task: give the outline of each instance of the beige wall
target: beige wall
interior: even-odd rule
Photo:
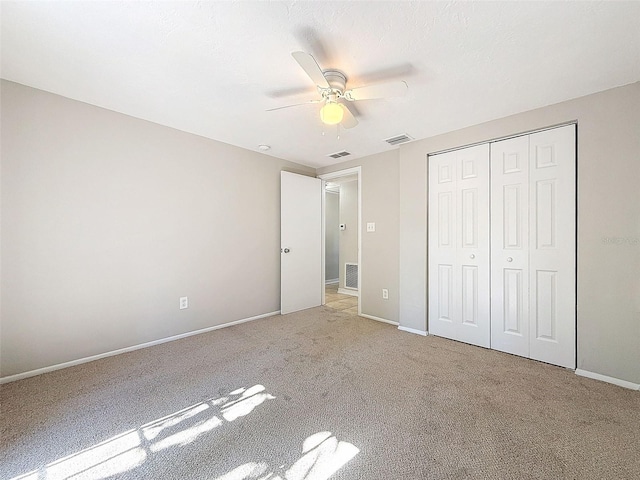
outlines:
[[[279,170],[284,169],[312,175],[311,169],[3,81],[2,85],[1,246],[1,374],[5,376],[272,311],[279,309]],[[640,384],[640,164],[640,82],[401,146],[394,150],[317,170],[326,173],[360,165],[362,169],[362,227],[376,221],[376,233],[362,232],[362,312],[418,330],[427,329],[426,221],[427,197],[426,157],[430,153],[577,120],[578,124],[578,368]],[[235,284],[255,293],[247,302],[237,302]],[[191,308],[178,311],[178,296],[189,295]],[[389,288],[390,300],[381,300],[381,288]]]
[[[387,152],[350,161],[317,170],[320,175],[361,165],[362,211],[362,234],[361,277],[362,285],[359,293],[362,313],[394,322],[398,322],[398,276],[399,272],[398,265],[399,246],[398,241],[398,148]],[[367,222],[376,222],[376,232],[366,233]],[[382,300],[382,288],[389,288],[389,300]]]
[[[2,80],[1,211],[2,242],[1,247],[1,376],[8,376],[228,322],[279,310],[280,280],[280,218],[279,181],[281,169],[309,174],[316,172],[291,163]],[[190,308],[178,309],[179,296],[189,296]]]
[[[400,325],[420,330],[427,329],[427,278],[426,271],[427,233],[427,181],[426,158],[429,153],[573,121],[578,122],[578,285],[577,368],[640,384],[640,180],[640,82],[630,85],[531,111],[401,146],[399,155],[400,217]]]
[[[346,288],[345,283],[345,263],[352,263],[358,264],[358,193],[357,188],[358,184],[357,180],[352,181],[340,184],[339,207],[339,224],[346,224],[345,230],[339,231],[339,288]]]
[[[339,193],[325,192],[325,281],[336,280],[339,278],[339,226],[340,222],[339,213]]]
[[[361,298],[363,313],[392,320],[399,319],[401,326],[420,331],[427,330],[427,154],[573,121],[578,123],[578,322],[577,368],[640,384],[640,216],[640,82],[426,139],[409,143],[389,152],[319,169],[320,174],[362,165],[363,229],[368,221],[377,221],[377,233],[363,233],[362,272],[363,276]],[[379,299],[379,289],[390,288],[390,301]]]

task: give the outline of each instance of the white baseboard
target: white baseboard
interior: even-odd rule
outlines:
[[[338,288],[338,293],[347,295],[359,297],[359,292],[356,290],[346,289],[342,288]]]
[[[638,384],[624,380],[580,369],[576,369],[575,373],[580,376],[602,381],[633,390],[640,391],[640,384]]]
[[[378,317],[362,313],[358,315],[360,316],[369,319],[397,326],[399,323],[395,321],[393,321]]]
[[[398,326],[398,329],[409,333],[417,334],[423,336],[427,336],[428,334],[428,332],[420,330],[402,326]]]
[[[3,384],[39,375],[61,369],[86,363],[108,357],[141,349],[173,341],[227,327],[280,314],[280,310],[263,314],[222,324],[164,338],[99,354],[70,361],[21,373],[0,378],[0,384]]]
[[[325,279],[325,284],[328,285],[339,283],[339,278],[334,279],[326,280]]]

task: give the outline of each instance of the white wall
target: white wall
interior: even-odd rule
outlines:
[[[340,222],[339,209],[339,193],[335,192],[325,192],[325,279],[326,281],[339,279],[339,226]]]
[[[340,216],[339,224],[346,224],[346,229],[339,232],[339,288],[346,288],[345,283],[345,263],[358,263],[358,181],[354,180],[340,184],[339,206]]]
[[[282,169],[314,175],[311,169],[9,82],[1,81],[1,234],[1,376],[8,376],[154,340],[279,310],[280,292],[280,224],[279,173]],[[179,296],[189,296],[190,308],[182,311],[178,309]]]
[[[578,303],[577,326],[577,365],[580,369],[640,384],[640,193],[640,82],[630,85],[583,97],[401,146],[399,159],[400,171],[400,322],[403,326],[423,330],[427,328],[427,277],[425,268],[427,249],[427,155],[434,152],[573,121],[578,122],[578,240],[577,287]]]

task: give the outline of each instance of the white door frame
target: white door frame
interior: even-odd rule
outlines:
[[[325,293],[325,274],[326,270],[325,245],[326,199],[326,181],[352,175],[357,175],[357,192],[358,242],[358,315],[361,315],[362,308],[362,304],[361,300],[362,296],[362,248],[361,244],[362,240],[362,185],[361,166],[350,168],[320,175],[316,177],[322,180],[322,211],[321,215],[322,219],[322,283],[322,305],[326,304]]]

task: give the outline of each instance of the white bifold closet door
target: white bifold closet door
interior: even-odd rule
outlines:
[[[484,347],[490,347],[490,314],[489,297],[490,278],[489,257],[489,143],[429,157],[429,333]]]
[[[450,152],[429,156],[429,246],[428,257],[429,299],[429,333],[575,369],[576,314],[575,309],[576,178],[575,125],[570,125]]]
[[[491,151],[491,348],[575,369],[575,234],[576,228],[575,196],[575,126],[571,125],[492,143]]]

